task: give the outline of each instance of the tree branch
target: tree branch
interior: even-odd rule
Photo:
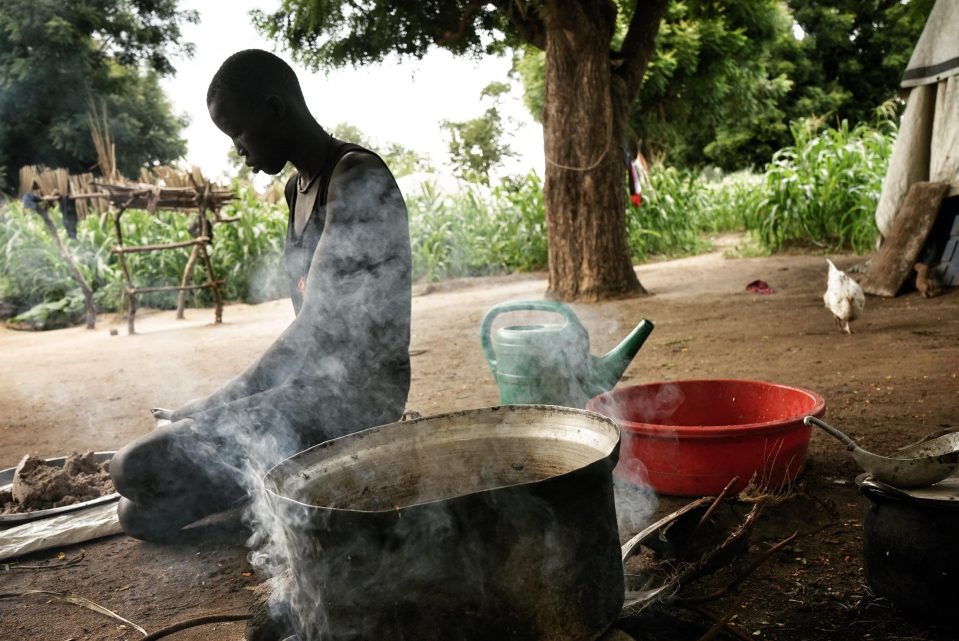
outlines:
[[[502,14],[506,16],[524,41],[541,50],[545,50],[545,27],[542,21],[535,12],[530,11],[524,0],[499,0],[493,3]]]
[[[456,32],[447,31],[443,35],[436,39],[436,44],[440,46],[449,46],[464,38],[467,29],[475,15],[488,3],[487,0],[472,0],[464,9]]]
[[[654,50],[656,35],[669,0],[637,0],[631,22],[619,54],[622,64],[614,71],[625,81],[628,98],[630,102],[635,99],[641,85],[643,77]]]

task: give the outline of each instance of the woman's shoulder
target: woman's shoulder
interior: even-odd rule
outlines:
[[[373,171],[380,170],[388,170],[384,161],[374,152],[370,150],[359,146],[351,145],[348,149],[344,150],[334,169],[333,176],[339,173],[355,170]]]
[[[385,163],[376,153],[364,148],[357,148],[346,151],[337,163],[331,175],[331,185],[339,185],[356,181],[378,181],[389,187],[396,187],[395,178]]]

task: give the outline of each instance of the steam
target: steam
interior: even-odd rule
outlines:
[[[338,176],[325,208],[313,211],[325,221],[324,231],[310,265],[303,307],[290,326],[250,368],[211,396],[191,402],[173,413],[172,420],[180,423],[190,438],[174,439],[181,454],[215,480],[227,478],[251,497],[243,517],[251,529],[249,560],[261,577],[282,577],[298,560],[298,555],[321,553],[315,540],[296,540],[300,533],[309,531],[306,515],[280,508],[263,486],[263,478],[275,464],[311,446],[348,433],[398,420],[403,412],[410,382],[409,343],[411,265],[405,205],[391,175],[379,161],[362,154],[357,162],[340,163],[351,167]],[[270,604],[278,618],[293,618],[304,639],[320,639],[327,627],[323,612],[322,576],[316,582],[278,582]]]
[[[656,510],[658,503],[658,498],[649,485],[626,481],[618,476],[614,476],[614,491],[618,528],[621,535],[637,532],[648,524]]]
[[[410,256],[405,207],[389,172],[362,167],[339,178],[327,206],[324,232],[312,262],[302,309],[291,325],[254,365],[222,389],[175,412],[173,420],[191,419],[193,438],[182,441],[183,452],[199,464],[217,465],[251,497],[243,517],[251,529],[249,560],[261,577],[283,577],[291,571],[299,580],[276,582],[270,608],[306,641],[319,641],[331,638],[366,638],[383,623],[374,614],[381,605],[389,612],[402,612],[414,628],[462,626],[464,639],[482,622],[486,605],[535,594],[546,606],[510,620],[508,625],[547,626],[542,617],[570,618],[568,594],[556,595],[556,577],[579,571],[572,579],[589,585],[598,566],[605,576],[622,571],[618,553],[601,558],[572,558],[570,541],[581,534],[581,512],[615,504],[621,524],[631,528],[647,519],[655,507],[654,495],[646,489],[617,484],[615,495],[609,482],[582,490],[571,485],[569,504],[556,505],[537,495],[534,481],[552,474],[529,466],[533,455],[506,467],[493,465],[504,453],[480,448],[468,458],[445,460],[437,473],[417,478],[413,472],[432,463],[399,450],[367,467],[356,465],[318,485],[309,478],[313,471],[284,462],[283,500],[263,482],[277,463],[322,442],[313,452],[325,453],[344,445],[335,438],[400,419],[409,387]],[[615,549],[617,534],[600,523],[586,532],[592,549]],[[596,616],[619,612],[615,593],[595,595]],[[420,479],[401,494],[383,480],[384,473]],[[509,531],[487,531],[476,522],[478,513]],[[360,528],[359,517],[374,518],[382,528]],[[429,611],[411,599],[430,592]],[[516,537],[517,523],[537,534]],[[443,590],[432,594],[437,577],[445,577]],[[477,489],[505,486],[505,490],[476,494]],[[439,500],[469,494],[471,501]],[[500,549],[503,538],[515,541],[509,549]],[[474,603],[476,612],[462,610],[461,603]],[[375,429],[361,438],[367,443],[379,432]],[[487,591],[494,578],[498,591]]]
[[[247,298],[249,302],[257,303],[284,296],[289,296],[288,286],[285,272],[281,266],[281,257],[276,255],[268,255],[258,260],[249,279]]]
[[[629,394],[620,393],[603,396],[597,410],[619,422],[622,427],[620,461],[617,467],[615,484],[617,513],[621,532],[637,532],[648,524],[657,506],[658,500],[648,481],[648,475],[645,463],[631,454],[631,442],[633,438],[647,438],[642,435],[632,434],[628,422],[645,423],[661,426],[657,429],[656,439],[664,458],[670,458],[669,449],[678,446],[678,433],[663,426],[671,424],[673,417],[685,400],[685,396],[680,386],[673,383],[665,382],[639,393]]]
[[[608,431],[598,446],[591,439],[569,440],[589,427],[579,415],[539,415],[525,409],[477,410],[381,428],[329,442],[284,462],[267,480],[284,499],[263,502],[256,515],[272,514],[273,532],[261,528],[264,546],[253,557],[258,567],[291,564],[298,579],[292,590],[276,599],[278,613],[289,602],[302,640],[378,638],[386,629],[405,631],[408,639],[475,639],[481,630],[499,638],[519,626],[535,637],[537,630],[556,630],[559,624],[586,629],[571,631],[570,638],[587,637],[591,626],[612,621],[621,606],[612,577],[622,577],[616,533],[604,519],[614,507],[608,468],[584,469],[590,463],[609,465],[601,449],[614,443]],[[582,585],[595,585],[597,594],[578,600]],[[553,439],[541,438],[541,429],[567,430]],[[534,481],[550,480],[548,492]]]
[[[589,370],[589,352],[597,355],[605,350],[600,345],[611,348],[636,326],[631,323],[622,324],[610,315],[604,314],[589,306],[575,306],[575,313],[585,327],[589,327],[590,351],[584,352],[572,341],[558,341],[549,336],[547,344],[539,346],[543,357],[543,369],[557,372],[555,381],[544,381],[544,387],[566,390],[571,398],[589,399],[593,393],[584,379],[575,374]],[[619,531],[623,535],[636,532],[648,524],[658,505],[658,497],[649,485],[645,464],[628,456],[630,433],[623,429],[618,472],[614,477],[615,504]],[[684,401],[684,394],[678,385],[666,383],[657,388],[654,394],[644,397],[635,403],[628,403],[624,396],[614,395],[607,396],[599,411],[622,424],[623,420],[668,424],[670,418]],[[555,313],[540,311],[518,311],[509,313],[508,321],[498,319],[494,327],[540,324],[548,327],[552,324],[558,329],[565,321]],[[676,433],[670,434],[676,443]],[[619,390],[628,385],[620,383]],[[638,358],[644,353],[640,350]]]

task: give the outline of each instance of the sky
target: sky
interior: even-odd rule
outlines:
[[[481,116],[489,104],[480,100],[480,92],[490,81],[505,81],[511,63],[508,58],[486,57],[479,61],[455,56],[437,48],[419,61],[390,59],[382,64],[312,73],[294,62],[288,53],[258,33],[251,24],[248,12],[255,7],[269,12],[279,6],[279,0],[233,0],[229,3],[204,0],[180,0],[180,8],[198,10],[201,22],[183,27],[183,40],[195,44],[195,54],[191,59],[174,61],[178,73],[162,82],[176,113],[185,113],[191,121],[184,133],[188,144],[186,164],[200,166],[206,176],[220,177],[228,170],[227,155],[231,142],[211,123],[204,99],[210,79],[226,57],[240,49],[259,48],[274,52],[293,66],[297,73],[310,109],[320,124],[329,130],[341,123],[353,124],[370,140],[382,143],[394,142],[428,155],[441,174],[449,172],[446,134],[439,124],[444,120],[460,121]],[[514,129],[509,144],[518,155],[504,166],[503,173],[523,173],[532,168],[543,174],[543,143],[541,126],[533,121],[521,100],[521,90],[518,81],[501,105],[501,113],[510,119]]]

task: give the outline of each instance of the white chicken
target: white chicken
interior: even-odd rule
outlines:
[[[849,323],[859,317],[864,309],[865,297],[862,287],[858,283],[845,273],[837,268],[831,261],[827,259],[829,269],[827,281],[827,289],[823,297],[826,307],[834,316],[838,325],[848,334],[852,333]]]

